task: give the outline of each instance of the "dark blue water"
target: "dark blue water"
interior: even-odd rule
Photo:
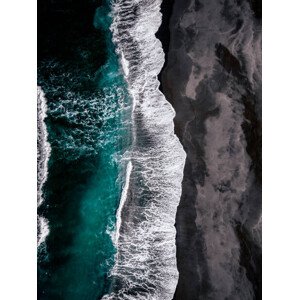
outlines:
[[[130,100],[109,29],[112,20],[109,16],[110,8],[109,3],[53,1],[40,1],[39,6],[39,20],[38,47],[38,84],[44,92],[48,109],[45,120],[51,152],[48,164],[48,176],[43,188],[43,202],[38,209],[38,214],[48,222],[49,234],[38,250],[38,299],[97,299],[105,293],[109,285],[108,273],[113,265],[115,250],[111,236],[115,230],[116,214],[123,184],[125,163],[122,158],[125,152],[130,147],[130,117],[131,113]]]

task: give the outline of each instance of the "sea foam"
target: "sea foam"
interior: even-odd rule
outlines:
[[[113,241],[116,247],[117,247],[119,236],[120,228],[122,220],[121,217],[122,209],[124,205],[125,201],[127,197],[129,186],[129,182],[132,170],[132,163],[130,160],[127,164],[126,173],[126,177],[124,186],[122,190],[122,193],[119,205],[116,216],[116,227],[115,232],[113,237]]]
[[[115,264],[111,272],[112,283],[110,289],[110,293],[101,299],[172,299],[174,294],[178,278],[178,273],[176,264],[175,227],[175,217],[180,198],[185,154],[182,147],[174,133],[173,119],[175,115],[174,110],[159,89],[159,82],[157,77],[164,63],[164,55],[161,43],[155,36],[161,22],[161,16],[160,10],[161,0],[153,0],[141,1],[126,0],[113,2],[113,23],[111,27],[114,42],[122,64],[132,100],[132,147],[130,157],[130,171],[128,177],[128,170],[123,194],[117,214],[117,253],[115,259]]]
[[[48,137],[46,126],[44,120],[46,117],[47,107],[45,95],[40,87],[37,87],[37,205],[38,207],[44,202],[42,189],[45,182],[47,178],[48,170],[48,162],[50,155],[51,149],[47,139]],[[37,240],[37,244],[38,248],[45,240],[49,232],[48,222],[44,217],[37,215],[37,227],[38,233]]]

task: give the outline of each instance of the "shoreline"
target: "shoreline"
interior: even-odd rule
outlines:
[[[122,202],[118,215],[122,220],[117,239],[117,258],[111,272],[112,282],[108,292],[103,299],[122,298],[133,295],[139,299],[157,298],[171,299],[174,294],[178,278],[176,263],[175,236],[176,232],[174,227],[176,210],[180,198],[183,163],[185,159],[185,154],[178,139],[174,134],[174,110],[159,89],[158,75],[165,61],[162,46],[156,35],[162,18],[160,11],[161,0],[157,0],[149,4],[145,3],[141,5],[134,3],[127,5],[119,2],[114,8],[116,17],[113,26],[113,40],[117,45],[117,51],[122,61],[128,87],[134,102],[132,123],[133,133],[133,143],[130,158],[132,165],[132,169],[125,201]],[[140,14],[132,14],[137,9]],[[126,26],[121,25],[126,21]]]
[[[160,26],[158,30],[155,35],[157,39],[161,41],[163,51],[165,56],[165,60],[162,68],[158,75],[158,80],[160,83],[159,89],[163,94],[165,96],[163,92],[162,75],[167,65],[168,61],[168,56],[170,41],[170,30],[169,26],[175,0],[162,0],[162,5],[161,3],[160,11],[162,15],[162,21]]]

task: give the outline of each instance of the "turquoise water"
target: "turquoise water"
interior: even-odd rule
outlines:
[[[39,209],[39,214],[48,219],[50,232],[44,244],[38,249],[38,299],[97,299],[106,292],[109,285],[108,273],[113,265],[115,250],[111,237],[115,226],[115,217],[119,202],[123,183],[125,164],[122,159],[124,152],[130,147],[130,99],[127,92],[127,86],[122,74],[109,29],[111,22],[109,15],[110,7],[108,3],[97,9],[93,23],[95,28],[100,31],[105,40],[105,47],[97,49],[107,60],[93,76],[83,59],[92,53],[82,51],[82,62],[55,59],[40,63],[39,72],[39,83],[46,95],[48,108],[46,122],[51,152],[48,168],[49,174],[43,189],[44,193],[44,202]]]

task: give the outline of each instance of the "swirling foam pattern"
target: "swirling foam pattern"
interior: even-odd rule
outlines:
[[[113,23],[111,27],[114,42],[123,65],[123,69],[133,101],[132,121],[133,125],[133,143],[130,158],[131,168],[128,189],[120,216],[121,224],[117,241],[117,251],[115,264],[110,274],[113,278],[110,293],[102,299],[172,299],[178,278],[176,263],[175,232],[175,216],[181,193],[181,184],[185,159],[185,153],[174,132],[173,120],[174,116],[174,110],[159,90],[159,82],[157,77],[164,63],[164,54],[160,42],[155,36],[161,22],[161,15],[160,10],[161,0],[153,0],[141,1],[126,0],[113,2]]]

